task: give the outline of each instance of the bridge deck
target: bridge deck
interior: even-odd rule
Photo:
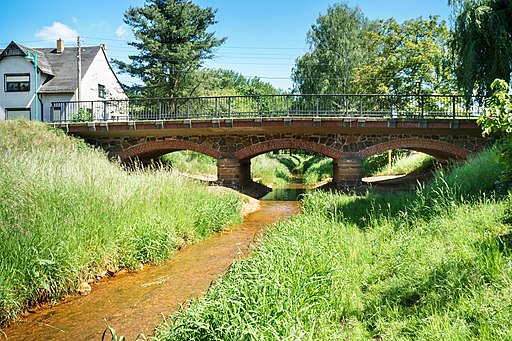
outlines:
[[[169,120],[126,121],[72,122],[53,123],[54,127],[59,127],[70,133],[84,137],[119,136],[161,136],[218,135],[284,133],[299,134],[307,133],[332,134],[396,134],[413,132],[417,134],[442,134],[473,136],[481,136],[481,129],[476,123],[476,119],[409,119],[387,118],[321,118],[317,117],[309,118],[284,117],[280,118],[261,118],[251,119]]]

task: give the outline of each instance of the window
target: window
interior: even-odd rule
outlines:
[[[16,109],[6,109],[6,119],[10,120],[23,119],[30,120],[30,109],[25,108],[19,109],[20,108]]]
[[[104,85],[98,84],[98,97],[101,98],[106,98],[106,89]]]
[[[8,92],[23,92],[30,91],[30,75],[28,74],[6,74],[5,77],[5,91]]]

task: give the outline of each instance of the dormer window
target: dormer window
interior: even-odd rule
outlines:
[[[5,77],[5,91],[8,92],[25,92],[30,91],[30,75],[28,74],[6,74]]]
[[[106,98],[106,89],[104,85],[98,84],[98,97],[104,99]]]

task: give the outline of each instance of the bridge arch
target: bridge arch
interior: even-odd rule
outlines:
[[[165,140],[161,141],[152,141],[132,146],[117,153],[113,153],[113,156],[117,156],[123,163],[138,158],[142,160],[155,158],[170,152],[182,150],[188,150],[204,154],[213,158],[218,159],[221,157],[221,153],[218,151],[209,147],[199,144],[187,141],[177,140]]]
[[[293,139],[280,139],[270,140],[254,144],[239,150],[235,155],[239,161],[248,160],[254,157],[271,151],[285,149],[295,149],[311,151],[335,159],[335,160],[341,157],[342,153],[341,151],[322,144],[301,139]]]
[[[451,159],[460,160],[464,160],[472,154],[470,150],[450,143],[436,140],[424,139],[401,139],[399,140],[393,140],[373,145],[362,150],[358,154],[360,158],[364,159],[370,156],[384,152],[388,150],[399,149],[410,149],[428,154],[440,160],[446,160]]]

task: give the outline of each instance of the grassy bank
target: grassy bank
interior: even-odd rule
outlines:
[[[401,175],[432,168],[436,162],[434,157],[423,153],[405,150],[392,150],[392,157],[391,168],[388,164],[388,152],[377,154],[369,157],[363,160],[362,171],[364,176]]]
[[[447,173],[438,173],[432,184],[417,191],[389,195],[372,195],[361,196],[324,193],[308,193],[304,200],[304,213],[289,221],[280,223],[249,259],[234,264],[222,280],[214,285],[203,300],[195,302],[161,328],[158,340],[343,340],[396,339],[459,340],[474,339],[503,340],[512,338],[512,227],[511,196],[497,197],[492,193],[499,170],[492,154],[488,152]]]
[[[310,185],[318,183],[324,179],[332,177],[332,159],[326,157],[321,155],[309,155],[297,153],[291,154],[279,154],[268,153],[257,156],[251,160],[251,171],[253,179],[265,185],[279,185],[294,182],[292,177],[297,175],[301,176],[304,183]]]
[[[173,173],[160,170],[140,170],[126,173],[118,164],[110,162],[102,152],[93,149],[78,140],[66,136],[60,131],[54,131],[41,124],[8,121],[0,124],[0,324],[16,316],[30,306],[45,301],[55,300],[76,289],[80,282],[87,282],[123,268],[135,269],[146,263],[157,262],[167,258],[184,243],[199,240],[229,224],[240,219],[240,199],[234,195],[217,195],[209,193],[206,187],[192,181],[185,180]]]
[[[169,166],[182,173],[197,175],[217,175],[217,169],[216,160],[213,158],[203,154],[191,151],[178,151],[172,153],[166,154],[161,157],[162,164]]]

